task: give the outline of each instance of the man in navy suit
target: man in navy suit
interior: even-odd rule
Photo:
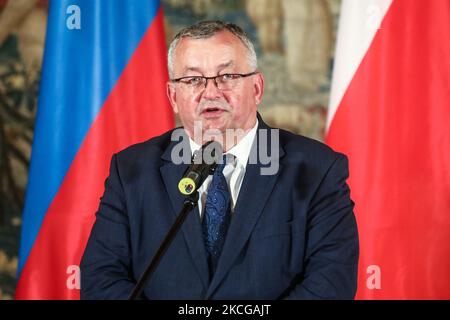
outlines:
[[[169,71],[171,79],[167,85],[167,93],[173,108],[183,123],[184,127],[128,148],[113,156],[104,192],[81,264],[81,299],[127,299],[182,207],[184,198],[178,189],[178,183],[189,164],[174,159],[180,144],[174,137],[184,141],[184,154],[189,156],[203,144],[212,139],[222,142],[227,161],[204,181],[199,190],[198,206],[190,214],[144,288],[143,297],[150,299],[352,299],[356,291],[358,256],[358,235],[349,188],[346,183],[348,172],[347,158],[321,143],[289,132],[268,127],[256,111],[264,93],[264,77],[257,69],[256,55],[252,43],[238,26],[218,21],[210,21],[196,24],[179,32],[169,47]],[[270,163],[264,161],[264,153],[269,154]],[[233,132],[231,140],[226,137],[226,132]]]

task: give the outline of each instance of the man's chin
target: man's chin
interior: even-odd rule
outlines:
[[[212,131],[219,131],[224,132],[227,128],[228,122],[226,117],[222,116],[220,117],[210,118],[206,119],[202,119],[201,124],[202,122],[202,127],[203,131],[209,130]]]

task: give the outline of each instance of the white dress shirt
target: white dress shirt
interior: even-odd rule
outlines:
[[[231,210],[233,213],[238,197],[239,193],[245,173],[250,152],[256,133],[258,125],[258,120],[257,119],[254,127],[235,145],[224,154],[230,154],[234,156],[234,161],[226,164],[223,170],[223,173],[226,179],[231,195]],[[212,176],[210,174],[198,190],[199,194],[198,208],[199,208],[200,217],[203,217],[203,210],[207,195],[208,188],[212,180]],[[189,139],[192,154],[201,147],[190,138]]]

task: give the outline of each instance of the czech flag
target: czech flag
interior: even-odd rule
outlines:
[[[163,12],[159,1],[143,0],[124,1],[120,0],[50,0],[45,50],[28,184],[24,209],[18,273],[19,278],[16,293],[16,299],[79,299],[79,264],[93,224],[112,155],[132,144],[144,141],[168,130],[174,126],[173,114],[166,96],[165,84],[168,78],[166,63],[166,46],[163,25]]]
[[[344,0],[342,4],[326,141],[335,149],[348,155],[350,174],[349,180],[359,230],[360,244],[359,276],[357,298],[362,299],[450,299],[450,35],[450,0]]]

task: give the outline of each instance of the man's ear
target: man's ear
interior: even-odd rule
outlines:
[[[167,95],[174,112],[177,113],[178,113],[178,109],[176,99],[176,91],[175,87],[172,82],[167,82],[166,85],[166,93]]]
[[[264,77],[262,73],[260,71],[259,73],[255,75],[254,88],[255,99],[256,105],[259,105],[261,103],[264,93]]]

